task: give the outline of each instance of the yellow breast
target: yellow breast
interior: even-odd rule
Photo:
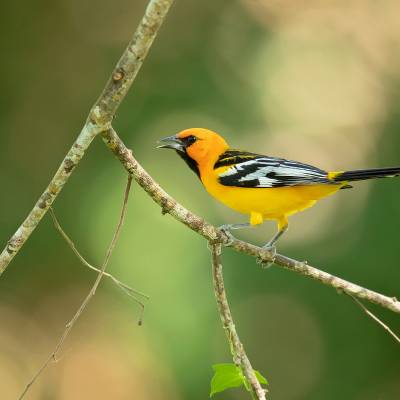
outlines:
[[[218,176],[224,169],[220,168],[209,173],[201,174],[202,181],[207,191],[214,197],[229,207],[243,214],[261,214],[264,219],[269,219],[278,220],[282,218],[296,213],[314,205],[316,201],[333,193],[340,189],[341,185],[328,184],[278,187],[274,188],[245,188],[221,185],[218,180]]]

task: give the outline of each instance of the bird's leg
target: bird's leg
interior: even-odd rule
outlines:
[[[278,230],[276,234],[262,247],[265,250],[269,251],[272,255],[272,259],[274,259],[276,254],[276,248],[275,244],[280,238],[288,229],[288,221],[286,217],[282,217],[278,222]],[[260,263],[263,267],[263,268],[267,268],[271,266],[273,263],[273,261],[264,262],[262,259],[258,258],[256,263]]]
[[[224,233],[229,239],[230,241],[224,246],[230,246],[235,238],[230,231],[232,230],[246,228],[251,227],[251,224],[249,223],[243,223],[239,224],[227,224],[221,225],[218,229]]]
[[[278,230],[278,231],[263,247],[263,249],[270,250],[275,247],[276,242],[277,242],[282,235],[288,230],[288,225],[286,224]]]

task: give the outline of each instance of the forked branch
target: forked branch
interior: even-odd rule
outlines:
[[[170,213],[174,218],[202,236],[209,241],[213,242],[217,241],[223,244],[227,244],[236,251],[247,254],[254,257],[260,257],[262,260],[274,262],[276,265],[316,280],[337,290],[360,299],[365,300],[400,314],[400,303],[397,298],[384,295],[360,286],[313,267],[304,262],[295,260],[280,254],[276,254],[274,258],[271,253],[261,248],[240,240],[230,240],[220,231],[215,227],[185,208],[167,193],[143,168],[133,156],[131,151],[127,149],[124,144],[115,131],[111,129],[102,133],[104,141],[109,148],[117,157],[128,172],[132,174],[134,178],[138,183],[162,209],[164,213]]]
[[[141,312],[138,321],[138,325],[141,325],[145,306],[144,304],[138,297],[144,298],[145,300],[149,300],[149,296],[137,290],[132,288],[126,284],[122,282],[116,278],[111,274],[104,271],[103,270],[102,274],[106,277],[113,281],[122,291],[136,302],[141,308]],[[56,229],[60,234],[72,250],[82,264],[90,269],[99,273],[102,271],[98,268],[90,264],[81,254],[77,248],[75,244],[66,233],[61,226],[56,216],[52,207],[50,207],[50,213],[53,220],[54,225]]]
[[[176,219],[201,235],[212,244],[215,289],[219,300],[220,313],[224,323],[230,326],[231,334],[239,348],[235,351],[244,374],[259,399],[263,399],[262,394],[250,372],[251,366],[243,350],[236,332],[230,323],[231,318],[222,280],[222,269],[219,259],[222,245],[228,245],[234,250],[268,261],[272,261],[279,266],[311,278],[347,294],[356,299],[365,300],[400,314],[400,302],[394,297],[386,296],[352,283],[310,266],[305,262],[294,260],[279,254],[274,256],[269,252],[251,244],[238,240],[231,241],[215,227],[188,210],[165,192],[139,164],[112,128],[111,123],[119,106],[132,84],[171,5],[174,0],[150,0],[144,16],[131,41],[114,69],[106,86],[99,98],[92,108],[81,132],[62,162],[59,168],[47,187],[23,223],[10,239],[0,255],[0,275],[3,273],[13,258],[22,247],[48,210],[68,180],[73,170],[77,166],[95,137],[101,133],[106,144],[119,159],[127,171],[161,208],[164,213],[169,213]],[[19,398],[23,398],[29,388],[51,361],[57,359],[57,355],[65,339],[95,292],[103,276],[121,227],[125,213],[126,202],[131,180],[129,179],[120,221],[94,285],[77,312],[67,326],[55,349],[42,367],[29,383]]]
[[[131,186],[132,179],[131,175],[128,175],[128,179],[124,195],[123,203],[118,223],[107,251],[103,262],[101,268],[91,289],[70,321],[66,324],[65,329],[53,351],[28,383],[18,399],[19,400],[23,399],[26,394],[42,373],[50,363],[50,362],[58,360],[58,355],[68,335],[94,295],[104,275],[111,256],[116,244],[125,218],[127,203]]]
[[[65,157],[51,181],[25,220],[9,240],[0,255],[0,277],[13,258],[22,247],[48,210],[68,180],[74,169],[78,165],[94,138],[101,132],[109,128],[118,108],[131,86],[149,50],[168,11],[174,0],[150,0],[143,17],[134,35],[114,69],[102,93],[90,111],[85,124],[78,137]]]

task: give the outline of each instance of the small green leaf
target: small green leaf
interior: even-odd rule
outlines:
[[[257,379],[259,382],[259,383],[263,384],[268,385],[268,381],[267,380],[259,371],[255,370],[253,370]]]
[[[249,384],[243,375],[241,369],[234,364],[230,363],[225,363],[221,364],[217,364],[213,365],[214,375],[211,381],[211,387],[210,398],[216,393],[221,392],[227,389],[237,387],[244,386],[247,391],[250,391],[251,389]],[[265,377],[258,371],[254,370],[257,380],[262,384],[268,385],[268,383]]]
[[[236,365],[232,364],[224,363],[226,364],[217,364],[213,365],[214,375],[211,381],[211,388],[210,397],[216,393],[221,392],[229,388],[233,388],[238,387],[244,385],[245,380],[240,369]]]

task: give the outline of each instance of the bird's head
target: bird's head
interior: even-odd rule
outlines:
[[[215,162],[221,154],[229,148],[229,147],[225,140],[218,134],[210,130],[202,128],[191,128],[182,131],[175,135],[161,139],[158,148],[168,148],[175,149],[181,157],[185,159],[188,157],[199,165],[210,162]]]

